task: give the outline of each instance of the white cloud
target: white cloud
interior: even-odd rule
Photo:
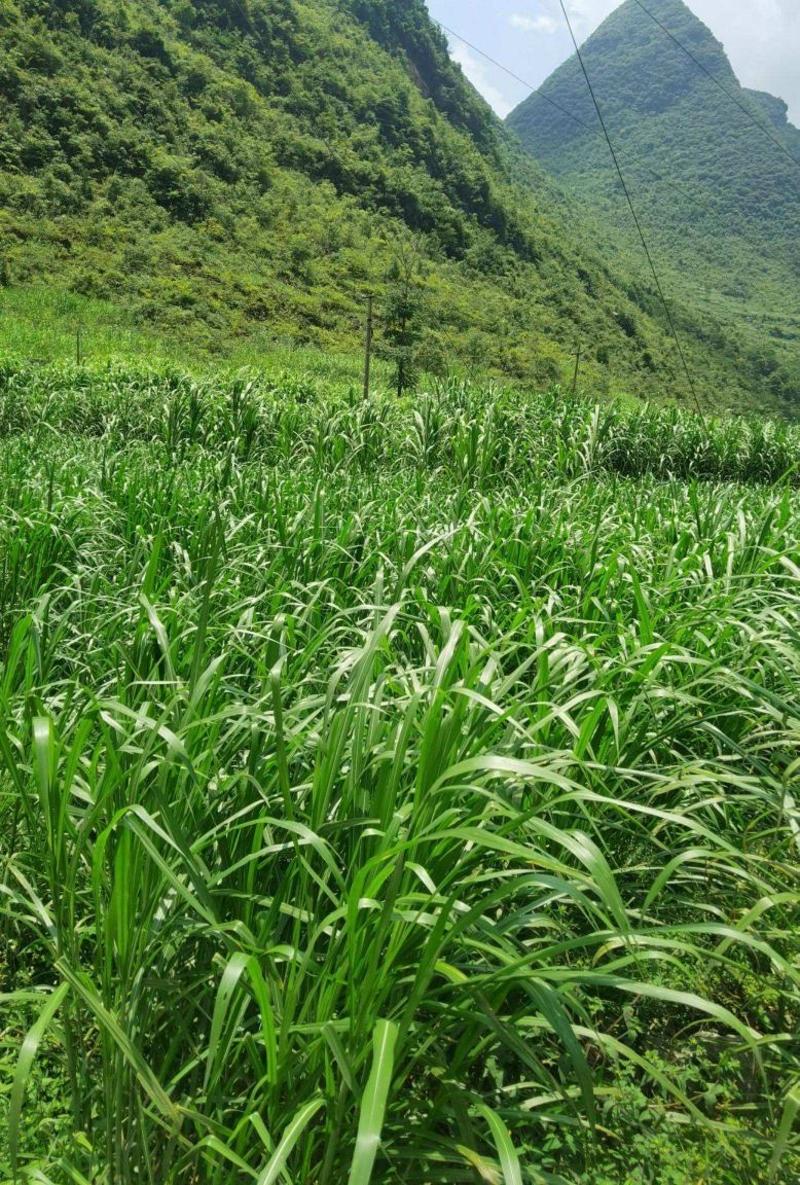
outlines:
[[[510,22],[511,26],[526,32],[541,33],[552,35],[558,32],[559,26],[558,22],[554,17],[543,14],[533,17],[516,13],[511,15]]]
[[[566,5],[569,16],[577,35],[582,37],[587,35],[594,29],[620,4],[621,0],[566,0]],[[546,21],[553,27],[547,31],[555,33],[562,30],[566,33],[563,15],[558,0],[541,0],[541,6],[546,9],[546,14],[539,19]]]
[[[486,65],[474,55],[470,51],[467,47],[458,44],[451,48],[451,56],[461,67],[465,74],[490,105],[501,118],[505,118],[513,108],[514,104],[493,82]]]

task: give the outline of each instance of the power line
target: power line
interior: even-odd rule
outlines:
[[[570,119],[593,135],[600,134],[581,118],[577,116],[565,107],[537,89],[533,84],[527,81],[493,58],[487,53],[437,19],[433,18],[438,25],[447,33],[481,56],[535,95],[541,98]]]
[[[595,137],[603,138],[603,131],[592,126],[560,103],[495,59],[479,47],[475,45],[440,21],[432,18],[445,32],[456,39],[531,92],[531,97],[545,102]],[[648,165],[644,165],[637,160],[636,166],[642,168],[656,181],[682,194],[695,204],[701,204],[697,196],[668,178],[658,173]],[[621,155],[620,147],[616,146],[617,153]]]
[[[619,161],[619,152],[612,141],[593,88],[563,0],[559,0],[599,121],[601,132],[597,131],[565,107],[555,101],[475,45],[440,21],[435,22],[445,31],[529,90],[535,97],[539,97],[593,135],[603,135],[608,147],[640,240],[652,273],[658,295],[664,308],[670,330],[674,339],[688,383],[698,411],[702,414],[699,398],[672,314],[661,284],[656,267]],[[695,197],[672,182],[666,183],[696,201]],[[665,179],[651,169],[647,169],[654,178],[662,183]]]
[[[744,103],[739,100],[735,94],[728,90],[713,72],[640,0],[634,0],[640,10],[648,16],[684,54],[690,58],[695,64],[738,109],[743,112],[750,122],[778,148],[796,167],[800,168],[800,160],[775,136],[770,132]]]
[[[697,392],[679,335],[661,284],[658,273],[638,216],[614,146],[612,142],[579,45],[565,5],[564,0],[559,0],[560,5],[588,88],[636,228],[653,275],[657,290],[665,311],[671,332],[675,342],[698,413],[702,414],[702,410]]]

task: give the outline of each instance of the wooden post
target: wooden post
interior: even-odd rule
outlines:
[[[575,359],[576,359],[573,379],[572,392],[573,400],[575,397],[577,392],[577,388],[582,352],[582,343],[579,342],[576,349]]]
[[[82,363],[82,328],[79,323],[76,330],[76,364],[80,367]]]
[[[370,394],[371,360],[373,337],[373,304],[374,298],[371,293],[367,295],[367,305],[365,335],[365,354],[364,377],[364,398],[368,399]]]

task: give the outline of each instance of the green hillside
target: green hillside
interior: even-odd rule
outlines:
[[[399,309],[398,274],[410,276],[415,315],[404,336],[383,326],[377,340],[383,355],[412,350],[416,366],[439,373],[456,363],[499,371],[534,385],[571,381],[575,345],[582,343],[584,381],[599,392],[611,389],[662,398],[689,398],[651,286],[633,273],[627,260],[606,261],[596,252],[597,232],[519,150],[449,57],[420,0],[142,0],[121,4],[107,0],[9,0],[0,10],[0,291],[8,341],[24,309],[36,352],[51,357],[66,325],[90,310],[115,341],[163,339],[195,360],[207,354],[238,356],[244,345],[258,355],[285,339],[352,351],[360,339],[364,291],[373,288],[384,323]],[[705,407],[777,407],[782,387],[766,382],[758,349],[742,349],[713,319],[678,310]]]
[[[585,63],[611,135],[672,294],[717,319],[750,352],[763,351],[762,370],[774,392],[794,398],[800,390],[800,371],[796,361],[800,330],[800,170],[789,157],[800,161],[800,132],[787,121],[787,105],[775,97],[741,88],[722,46],[681,0],[648,0],[646,6],[713,76],[712,80],[633,0],[626,0],[585,44]],[[579,62],[574,56],[509,117],[508,123],[529,150],[576,195],[588,200],[605,225],[608,238],[631,257],[642,254]],[[768,131],[764,136],[747,113]]]

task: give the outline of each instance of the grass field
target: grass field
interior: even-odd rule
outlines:
[[[17,367],[0,367],[0,1004],[0,1178],[116,1185],[315,1185],[470,1182],[618,1185],[791,1185],[800,1172],[794,1117],[800,1105],[800,815],[795,802],[800,732],[800,430],[766,423],[703,422],[683,412],[598,407],[554,393],[528,398],[454,383],[404,404],[305,374],[199,382],[177,374]]]
[[[83,365],[96,371],[106,366],[163,369],[167,367],[198,375],[233,375],[249,368],[276,377],[286,371],[323,378],[335,384],[359,384],[363,371],[363,356],[351,348],[363,331],[359,322],[354,320],[348,348],[322,349],[268,328],[261,330],[251,327],[247,334],[226,336],[221,333],[210,339],[159,332],[155,326],[145,326],[120,306],[106,300],[91,298],[56,287],[35,286],[0,289],[0,324],[3,358],[28,366],[59,366],[77,361],[78,354]],[[388,386],[391,376],[391,364],[377,355],[372,362],[375,378]]]

